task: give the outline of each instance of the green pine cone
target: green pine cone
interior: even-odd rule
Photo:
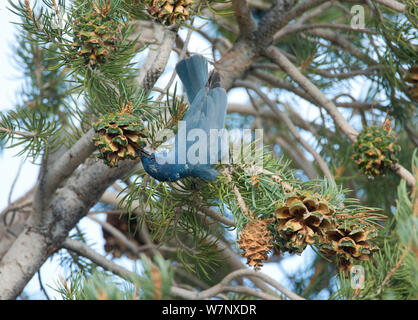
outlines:
[[[145,0],[145,6],[150,15],[155,17],[157,21],[163,24],[167,25],[171,25],[177,22],[185,21],[185,20],[189,19],[189,9],[190,5],[195,1],[191,0]]]
[[[396,143],[396,135],[390,130],[386,130],[380,126],[375,125],[366,128],[361,131],[353,145],[354,150],[352,158],[358,165],[360,170],[365,174],[372,177],[383,174],[389,170],[392,166],[398,162],[398,155],[401,148]]]
[[[99,135],[93,139],[94,142],[99,151],[99,158],[104,160],[105,164],[115,168],[118,164],[119,160],[128,159],[136,159],[139,155],[140,150],[144,148],[146,144],[143,138],[147,137],[146,131],[143,125],[137,118],[130,114],[122,113],[112,113],[104,116],[100,121],[92,126]]]
[[[93,11],[78,18],[73,21],[73,31],[74,35],[72,47],[77,51],[78,55],[83,56],[85,63],[93,67],[106,63],[106,57],[112,53],[118,51],[118,45],[122,38],[120,25],[118,21],[114,19],[111,15],[95,11]]]

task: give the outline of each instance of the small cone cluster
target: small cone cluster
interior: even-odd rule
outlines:
[[[409,88],[408,93],[412,100],[417,101],[418,101],[418,65],[415,65],[410,68],[406,77],[405,76],[405,81],[413,84],[413,86]]]
[[[319,246],[320,252],[327,256],[337,256],[339,271],[349,272],[353,264],[351,262],[351,258],[362,261],[369,260],[371,256],[378,248],[369,241],[376,237],[376,230],[371,227],[366,228],[359,227],[361,224],[353,220],[349,221],[341,221],[333,225],[326,233],[323,243]]]
[[[118,44],[120,41],[122,36],[119,22],[114,19],[109,12],[110,9],[106,6],[102,8],[96,8],[90,12],[82,15],[73,21],[73,33],[74,35],[72,47],[76,50],[79,55],[84,57],[85,63],[93,67],[106,63],[106,57],[112,53],[118,51]]]
[[[372,177],[383,174],[398,162],[398,154],[400,150],[400,146],[396,144],[396,137],[390,126],[379,126],[376,125],[366,128],[361,131],[353,145],[354,151],[352,158],[358,165],[360,170],[367,176]]]
[[[117,167],[119,160],[130,159],[135,159],[139,156],[139,152],[145,147],[145,143],[143,139],[147,136],[144,126],[136,117],[131,114],[133,105],[128,103],[122,111],[105,115],[100,121],[96,123],[93,127],[98,134],[93,140],[99,151],[99,158],[104,160],[105,164],[111,167]]]
[[[278,206],[276,210],[276,229],[279,236],[277,242],[282,252],[300,253],[305,249],[308,244],[314,244],[319,242],[323,236],[327,228],[330,227],[333,211],[329,206],[326,200],[317,195],[312,195],[308,193],[288,197],[282,202]]]
[[[274,219],[264,219],[266,220],[254,219],[256,220],[249,221],[241,231],[239,235],[239,241],[238,239],[239,248],[243,251],[242,256],[247,258],[247,263],[250,267],[254,267],[255,270],[259,270],[263,266],[264,262],[268,259],[268,253],[273,247],[272,240],[273,242],[273,236],[268,229],[268,225],[274,222]]]
[[[146,8],[150,15],[156,17],[157,21],[163,24],[167,25],[171,25],[179,21],[186,21],[189,17],[189,10],[190,6],[193,2],[193,0],[146,0],[145,3]]]

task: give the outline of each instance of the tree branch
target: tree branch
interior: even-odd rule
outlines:
[[[245,38],[246,37],[250,36],[256,29],[256,24],[252,16],[250,9],[248,5],[247,0],[233,0],[232,2],[236,18],[239,26],[240,32],[240,36]]]
[[[274,142],[279,145],[282,150],[286,151],[292,160],[299,168],[303,170],[308,178],[312,180],[318,178],[318,174],[315,168],[310,161],[308,161],[303,153],[299,148],[295,148],[294,143],[290,141],[284,136],[276,136]]]
[[[339,126],[352,142],[354,142],[358,133],[351,126],[340,113],[334,103],[327,98],[326,98],[324,94],[287,59],[279,50],[273,47],[269,47],[265,52],[266,56],[279,65],[286,73],[312,96],[317,101],[325,108],[334,120],[337,126]]]
[[[236,80],[236,85],[245,87],[250,89],[256,92],[272,110],[280,120],[284,122],[287,126],[292,134],[301,145],[314,157],[324,174],[329,180],[334,182],[334,178],[327,165],[323,158],[305,141],[299,133],[293,123],[287,115],[287,114],[278,109],[275,103],[268,98],[257,86],[250,82],[246,81]]]
[[[321,103],[334,120],[335,123],[353,143],[356,140],[357,132],[345,119],[338,110],[334,103],[325,97],[323,93],[290,62],[276,47],[269,47],[264,53],[269,58],[280,66],[289,76],[314,97],[317,101]],[[409,185],[414,186],[415,184],[415,179],[411,173],[399,164],[393,166],[394,172],[401,176],[401,178],[405,179]]]
[[[242,277],[246,277],[257,278],[261,280],[270,285],[285,295],[289,298],[293,300],[304,300],[304,299],[281,285],[276,281],[265,274],[246,269],[241,269],[234,271],[228,275],[220,282],[216,285],[210,288],[200,292],[194,292],[179,290],[176,288],[172,290],[172,294],[180,296],[187,299],[205,299],[213,297],[222,292],[226,292],[231,291],[236,292],[247,293],[254,296],[257,296],[263,299],[271,300],[275,300],[279,299],[279,297],[264,293],[262,293],[250,288],[238,286],[232,286],[228,285],[231,281],[237,278]]]
[[[94,250],[89,247],[85,244],[79,241],[68,238],[62,243],[62,247],[68,250],[75,252],[80,255],[87,258],[96,264],[104,269],[109,271],[123,278],[128,280],[137,277],[137,274],[128,270],[123,267],[118,265],[99,254]]]
[[[390,8],[394,10],[399,12],[404,13],[406,9],[406,5],[395,0],[377,0],[375,1]]]

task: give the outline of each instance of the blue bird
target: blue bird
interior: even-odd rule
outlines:
[[[225,134],[224,127],[227,103],[226,91],[220,85],[220,75],[215,70],[208,76],[208,61],[202,55],[194,55],[181,61],[176,66],[176,71],[182,82],[186,91],[190,107],[179,126],[178,131],[174,138],[173,148],[168,152],[164,151],[150,154],[143,152],[141,158],[144,169],[149,175],[160,181],[167,181],[174,182],[186,177],[197,177],[203,180],[214,181],[219,174],[212,166],[216,163],[225,155],[227,146],[225,142]],[[211,140],[210,133],[214,128],[221,134]],[[189,135],[199,139],[188,139]]]

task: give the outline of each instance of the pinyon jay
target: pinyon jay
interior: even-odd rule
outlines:
[[[182,82],[186,91],[190,106],[179,127],[178,131],[174,138],[173,148],[169,151],[165,151],[148,154],[143,152],[141,156],[142,163],[146,172],[157,180],[174,182],[183,178],[192,176],[208,181],[213,181],[219,174],[213,167],[227,152],[226,135],[224,127],[227,103],[226,91],[220,87],[220,76],[215,70],[208,76],[208,61],[202,55],[195,55],[181,61],[176,66],[176,71]],[[221,135],[214,135],[215,139],[209,136],[214,131]],[[198,156],[196,156],[196,142],[202,148],[198,147]],[[189,137],[199,137],[197,142]]]

